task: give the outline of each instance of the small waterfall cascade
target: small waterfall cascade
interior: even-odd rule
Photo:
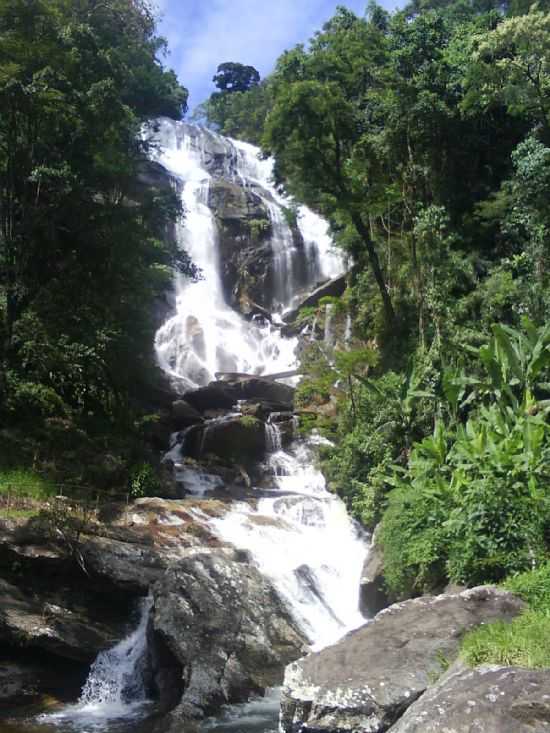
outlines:
[[[236,372],[258,374],[291,370],[296,364],[296,340],[281,337],[280,327],[266,319],[249,322],[227,304],[224,295],[216,218],[209,204],[209,194],[214,181],[228,181],[252,193],[262,201],[269,215],[271,228],[270,243],[272,252],[273,294],[275,309],[281,312],[292,307],[299,292],[311,290],[317,283],[343,273],[346,267],[343,257],[334,251],[326,222],[304,206],[297,209],[296,220],[304,246],[298,248],[284,213],[294,205],[279,193],[272,181],[273,160],[260,160],[260,150],[251,145],[228,139],[197,126],[161,118],[149,135],[155,146],[154,157],[178,183],[186,216],[177,228],[177,238],[202,273],[202,278],[195,283],[180,275],[176,279],[176,312],[157,333],[155,346],[158,360],[163,370],[188,390],[207,384],[217,372]]]
[[[111,649],[101,652],[93,663],[80,697],[80,703],[85,706],[92,705],[112,705],[116,708],[120,708],[129,703],[142,702],[146,700],[146,692],[144,674],[147,656],[147,627],[152,604],[152,598],[148,597],[141,602],[139,623],[135,630]]]
[[[308,637],[315,650],[333,643],[348,631],[366,622],[359,610],[359,588],[361,572],[367,551],[367,543],[360,530],[350,518],[342,501],[327,490],[323,475],[315,466],[315,444],[323,440],[318,437],[309,443],[296,441],[290,450],[278,450],[269,455],[269,466],[272,476],[273,487],[258,501],[255,510],[246,502],[237,503],[229,514],[211,521],[221,537],[239,548],[248,550],[265,576],[269,578],[285,601],[296,621]]]
[[[334,344],[334,333],[333,329],[334,311],[334,306],[331,302],[325,306],[325,317],[324,336],[324,340],[325,346],[331,348]]]
[[[269,420],[265,425],[266,437],[266,441],[267,449],[269,453],[276,453],[282,449],[282,439],[280,430],[277,424]]]
[[[148,660],[147,647],[147,630],[153,602],[152,597],[146,597],[140,603],[138,624],[132,632],[110,649],[100,652],[91,667],[78,702],[58,712],[40,715],[37,721],[43,725],[55,724],[56,728],[70,732],[91,730],[103,733],[109,733],[116,729],[115,720],[129,721],[141,719],[148,704],[146,678]]]

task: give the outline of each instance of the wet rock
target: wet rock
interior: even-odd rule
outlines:
[[[363,614],[367,617],[372,617],[395,601],[388,594],[385,588],[384,577],[384,566],[383,551],[378,541],[379,525],[375,530],[373,534],[370,548],[364,564],[360,581],[360,607]]]
[[[19,698],[34,695],[37,685],[39,676],[44,670],[18,664],[4,662],[0,664],[0,705],[13,701]]]
[[[265,425],[262,421],[250,416],[235,416],[209,422],[205,427],[200,448],[202,455],[212,454],[225,460],[248,467],[252,467],[262,459],[267,449]]]
[[[442,672],[442,660],[452,660],[457,656],[460,640],[464,632],[482,623],[498,619],[511,620],[524,608],[524,604],[511,593],[485,585],[454,595],[428,596],[393,605],[378,614],[373,621],[348,635],[337,644],[290,665],[286,670],[283,694],[281,723],[284,733],[331,731],[377,733],[387,730]]]
[[[163,579],[154,586],[154,628],[181,664],[185,690],[180,703],[171,716],[174,721],[201,717],[222,703],[243,701],[252,693],[281,682],[281,666],[300,655],[305,642],[273,589],[253,566],[239,561],[232,552],[202,552],[190,556],[171,567]]]
[[[171,417],[172,427],[174,432],[182,430],[186,428],[202,422],[203,418],[198,410],[184,400],[176,400],[171,407]]]
[[[219,409],[228,410],[234,407],[238,399],[235,391],[229,383],[219,381],[217,382],[212,382],[206,386],[186,393],[185,398],[186,402],[203,414],[207,410]]]
[[[272,411],[292,411],[295,391],[293,387],[278,382],[258,377],[250,377],[228,381],[215,381],[206,386],[185,394],[185,400],[197,410],[203,413],[208,410],[215,410],[219,409],[228,410],[236,406],[237,402],[244,400],[251,402],[257,401],[269,405]]]
[[[484,666],[474,669],[469,669],[458,663],[436,684],[421,696],[390,729],[391,733],[498,733],[542,733],[550,730],[550,669],[534,670],[515,667]]]

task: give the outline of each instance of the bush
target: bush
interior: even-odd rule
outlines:
[[[147,496],[157,496],[161,488],[161,484],[159,478],[154,469],[149,463],[144,463],[134,468],[131,474],[129,485],[129,495],[134,499],[141,498]]]
[[[381,537],[386,563],[386,581],[393,594],[409,594],[436,589],[448,580],[467,585],[502,581],[509,573],[525,571],[546,556],[550,508],[548,489],[550,482],[550,430],[547,419],[547,403],[533,397],[550,359],[550,333],[548,328],[537,329],[527,322],[523,333],[495,326],[493,341],[478,351],[487,375],[461,378],[457,385],[468,386],[462,406],[473,402],[478,405],[464,425],[438,423],[433,436],[414,446],[406,472],[396,466],[388,509],[384,517]]]

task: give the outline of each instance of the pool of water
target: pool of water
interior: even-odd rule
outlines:
[[[151,733],[158,722],[159,717],[150,703],[140,703],[130,708],[126,705],[123,711],[117,711],[114,706],[108,710],[90,705],[73,704],[64,705],[52,702],[45,708],[43,703],[13,712],[6,710],[0,710],[0,733]],[[207,719],[200,728],[202,733],[277,733],[280,701],[280,690],[268,690],[266,697],[256,699],[244,704],[224,707],[218,716]],[[186,733],[184,723],[180,733]]]

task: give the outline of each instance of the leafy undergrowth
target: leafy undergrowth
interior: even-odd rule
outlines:
[[[550,668],[550,561],[538,569],[515,576],[504,583],[504,587],[520,596],[530,607],[510,623],[497,622],[480,627],[467,634],[463,641],[461,655],[465,662],[472,666],[487,664],[512,665],[533,668]]]

